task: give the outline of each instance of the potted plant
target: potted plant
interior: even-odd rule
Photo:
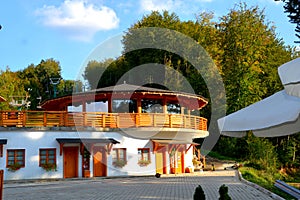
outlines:
[[[23,166],[17,162],[11,165],[7,166],[8,170],[14,172],[18,170]]]
[[[152,162],[149,160],[139,160],[138,163],[140,166],[146,166],[150,164]]]
[[[55,163],[44,163],[46,164],[42,164],[41,166],[44,170],[49,171],[56,171],[57,166],[56,165]]]
[[[120,168],[124,167],[127,163],[127,161],[123,160],[117,160],[112,163],[113,165],[114,166]]]
[[[228,188],[224,183],[219,189],[219,193],[220,195],[219,200],[231,200],[231,198],[228,194]]]
[[[201,186],[202,185],[198,185],[195,190],[193,197],[194,200],[205,200],[206,198],[205,194]]]

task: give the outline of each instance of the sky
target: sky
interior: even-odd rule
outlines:
[[[214,12],[216,19],[227,14],[241,1],[231,0],[10,0],[4,1],[0,1],[0,24],[2,28],[0,31],[0,70],[5,70],[8,66],[11,71],[21,70],[27,67],[31,64],[38,65],[40,61],[52,58],[60,63],[62,70],[62,78],[70,80],[80,79],[82,72],[87,61],[96,52],[98,61],[111,57],[115,58],[121,55],[121,39],[126,30],[153,10],[166,10],[176,13],[182,21],[187,20],[195,20],[195,14],[205,11]],[[283,3],[272,0],[245,0],[248,6],[258,6],[265,11],[266,19],[275,25],[278,38],[282,38],[286,45],[296,46],[295,25],[291,24],[283,8]]]

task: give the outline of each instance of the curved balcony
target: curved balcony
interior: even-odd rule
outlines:
[[[0,111],[0,127],[24,127],[41,129],[55,127],[73,127],[77,129],[84,130],[88,127],[93,128],[93,130],[104,131],[118,131],[117,129],[130,134],[132,136],[142,138],[152,136],[154,131],[156,136],[151,138],[174,138],[174,134],[178,134],[178,132],[193,133],[193,135],[188,134],[187,137],[204,137],[208,135],[207,128],[207,119],[198,116],[175,114],[151,113],[110,113],[88,112],[77,112],[55,111]],[[141,136],[142,132],[147,135]]]

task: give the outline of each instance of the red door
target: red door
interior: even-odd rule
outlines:
[[[78,147],[65,147],[63,148],[64,156],[64,178],[71,178],[78,177]]]
[[[93,171],[94,177],[106,176],[107,174],[107,164],[106,166],[107,161],[106,152],[104,147],[94,147],[93,150],[94,153],[93,158]]]

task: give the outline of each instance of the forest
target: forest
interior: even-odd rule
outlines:
[[[279,66],[300,56],[295,47],[285,45],[284,41],[278,37],[274,24],[266,19],[264,11],[257,7],[249,7],[241,2],[238,7],[231,10],[225,15],[216,19],[213,12],[203,12],[196,15],[194,20],[183,21],[174,13],[154,11],[150,14],[145,16],[127,29],[122,41],[124,48],[122,56],[115,58],[109,58],[105,60],[90,60],[82,76],[88,84],[90,89],[94,89],[114,85],[122,78],[128,83],[136,83],[138,77],[130,77],[130,72],[137,66],[152,63],[166,66],[163,82],[151,85],[155,77],[149,75],[147,79],[151,86],[165,88],[165,85],[175,85],[177,89],[185,91],[181,86],[184,80],[175,77],[178,73],[188,81],[195,93],[210,99],[210,95],[203,76],[191,62],[178,54],[161,49],[147,48],[130,50],[137,45],[154,41],[141,41],[142,37],[137,36],[135,30],[148,27],[154,27],[176,31],[192,39],[204,49],[213,61],[221,76],[226,93],[226,114],[232,113],[284,89],[276,71]],[[273,138],[260,138],[253,136],[251,132],[244,138],[234,138],[221,136],[212,151],[241,162],[255,170],[260,170],[267,178],[270,174],[274,177],[288,181],[300,182],[300,134]],[[31,64],[23,70],[13,72],[8,68],[0,72],[0,95],[9,100],[13,96],[28,96],[31,102],[30,106],[22,109],[36,110],[40,102],[53,97],[54,84],[51,84],[50,77],[61,81],[56,85],[57,96],[65,95],[84,90],[82,81],[78,81],[61,79],[61,67],[58,61],[51,58],[42,61],[37,65]],[[170,48],[175,45],[183,45],[180,40],[176,40],[166,31],[164,45]],[[211,103],[199,113],[210,121],[211,115]],[[8,102],[0,104],[0,110],[15,109]],[[154,32],[149,31],[147,35],[151,36]],[[201,143],[201,139],[195,141]]]

